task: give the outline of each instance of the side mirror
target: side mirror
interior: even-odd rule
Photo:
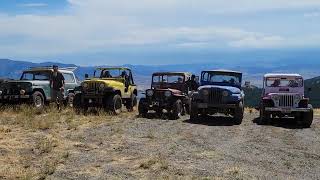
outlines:
[[[89,78],[89,75],[87,74],[85,74],[85,79]]]
[[[199,82],[200,80],[199,76],[196,76],[195,80],[197,81],[195,82]]]

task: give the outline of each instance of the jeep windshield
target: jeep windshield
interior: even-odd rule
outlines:
[[[185,81],[184,76],[182,75],[154,75],[153,78],[152,83],[155,84],[177,84],[184,83]]]
[[[226,86],[230,86],[241,87],[241,74],[237,73],[219,72],[203,72],[201,76],[201,84],[204,85],[215,85]]]
[[[121,69],[97,69],[95,72],[94,77],[97,78],[124,78],[129,76],[130,72],[129,70]]]
[[[299,77],[289,77],[283,78],[275,77],[271,77],[266,79],[266,86],[269,87],[293,87],[291,88],[298,87],[303,87],[303,79]]]
[[[23,72],[22,76],[21,76],[20,80],[31,80],[29,81],[33,80],[46,81],[48,81],[50,76],[50,72],[44,71],[42,72]]]

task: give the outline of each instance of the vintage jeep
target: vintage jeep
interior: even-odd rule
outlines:
[[[51,91],[49,79],[50,75],[53,71],[52,67],[34,67],[27,70],[23,71],[20,80],[10,80],[3,82],[0,86],[0,103],[4,105],[5,104],[22,103],[32,103],[36,108],[41,109],[43,108],[46,102],[52,101],[51,96]],[[76,67],[72,67],[68,68],[60,68],[59,70],[63,75],[65,79],[65,103],[71,105],[74,97],[74,88],[80,85],[80,83],[73,71],[76,70]]]
[[[124,104],[129,111],[133,111],[137,104],[137,87],[134,83],[132,72],[129,68],[121,67],[103,67],[96,69],[92,78],[88,78],[88,75],[86,75],[86,80],[75,90],[76,94],[74,101],[74,107],[78,113],[82,111],[85,113],[89,107],[94,107],[103,108],[107,111],[111,111],[115,115],[122,113],[122,105]]]
[[[152,74],[152,80],[151,89],[146,90],[146,97],[140,99],[139,104],[139,114],[144,117],[151,110],[155,111],[160,116],[164,111],[169,114],[171,119],[177,119],[185,113],[185,109],[189,110],[189,106],[188,87],[187,81],[191,78],[192,74],[187,72],[160,72]]]
[[[281,118],[286,116],[291,117],[295,117],[295,119],[305,127],[310,127],[312,123],[313,119],[313,108],[311,104],[309,104],[309,99],[304,97],[304,81],[302,76],[298,74],[266,74],[263,79],[263,91],[261,99],[260,108],[260,118],[259,123],[264,124],[268,123],[271,117],[279,117]]]
[[[198,89],[198,92],[194,93],[191,100],[190,115],[190,121],[198,118],[199,114],[204,115],[213,115],[217,113],[222,113],[226,115],[233,115],[234,123],[238,125],[242,123],[243,116],[244,112],[244,93],[241,87],[242,77],[242,73],[233,71],[225,70],[214,70],[212,71],[203,71],[201,74],[201,85]]]

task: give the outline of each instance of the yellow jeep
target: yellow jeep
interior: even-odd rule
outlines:
[[[105,67],[101,68],[97,68],[94,72],[92,79],[86,73],[86,80],[82,82],[80,86],[75,89],[74,107],[78,113],[82,111],[85,113],[89,107],[94,107],[103,108],[107,111],[111,111],[114,115],[120,114],[122,109],[122,105],[125,105],[128,111],[133,111],[137,104],[137,87],[134,83],[132,72],[129,68],[121,67]]]

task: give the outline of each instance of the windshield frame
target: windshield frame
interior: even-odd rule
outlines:
[[[264,87],[271,88],[303,88],[304,86],[304,79],[301,77],[266,77],[264,80]],[[289,84],[285,86],[276,86],[268,85],[269,80],[270,81],[274,81],[273,82],[277,79],[282,80],[288,80],[286,81],[294,80],[301,81],[301,82],[300,86],[289,86]]]
[[[201,74],[201,81],[200,79],[201,85],[214,85],[227,86],[231,86],[241,88],[242,82],[242,73],[235,72],[231,72],[215,71],[203,71]],[[214,82],[205,80],[205,74],[210,74],[211,76],[216,75],[222,75],[234,77],[240,80],[239,81],[239,82],[234,84],[227,82]]]
[[[152,77],[152,85],[165,84],[184,84],[186,81],[187,80],[185,75],[184,74],[174,73],[161,74],[157,73],[158,74],[153,74]],[[169,83],[168,81],[168,77],[178,77],[176,78],[182,77],[182,82],[180,83],[177,81],[176,83],[174,82]],[[155,82],[154,79],[155,77],[159,77],[159,82]],[[167,76],[166,82],[163,81],[165,76],[166,78]],[[161,78],[161,83],[160,81]]]

